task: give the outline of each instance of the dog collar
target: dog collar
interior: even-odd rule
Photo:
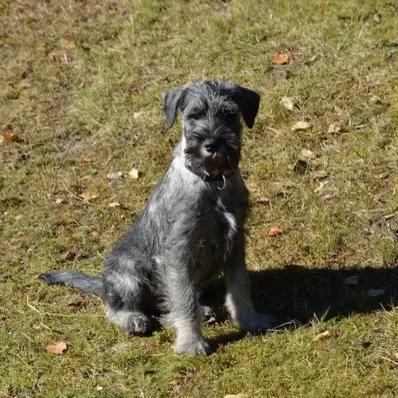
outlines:
[[[222,190],[226,187],[229,176],[225,176],[224,174],[218,175],[211,175],[195,170],[190,166],[192,165],[186,165],[185,167],[191,172],[203,180],[203,181],[208,183],[215,182],[217,183],[217,189]]]

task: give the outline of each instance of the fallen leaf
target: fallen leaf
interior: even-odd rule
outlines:
[[[56,204],[58,205],[63,203],[64,201],[64,199],[60,197],[59,197],[55,199],[55,204]]]
[[[350,286],[356,286],[358,284],[359,280],[359,276],[357,275],[347,277],[344,281],[344,284]]]
[[[308,149],[302,149],[302,152],[301,150],[299,158],[303,159],[312,160],[316,158],[317,157],[315,153]]]
[[[7,128],[3,130],[2,130],[0,134],[0,144],[5,143],[9,144],[18,141],[18,137],[11,129]]]
[[[301,131],[309,129],[311,126],[311,124],[305,121],[298,121],[291,127],[291,131],[295,132],[296,131]]]
[[[289,63],[290,59],[290,58],[289,54],[283,53],[272,54],[271,59],[272,63],[276,64],[281,65]]]
[[[107,174],[107,178],[110,180],[117,180],[123,177],[123,173],[122,171],[118,171],[116,172],[111,172]]]
[[[89,202],[94,199],[98,197],[98,194],[90,190],[87,190],[85,191],[79,195],[82,199],[83,197],[84,202]]]
[[[320,3],[320,10],[322,13],[325,12],[326,9],[328,4],[326,0],[321,0]]]
[[[260,197],[256,199],[255,198],[255,203],[260,204],[268,204],[270,200],[268,198],[264,197]]]
[[[295,103],[294,99],[291,97],[283,96],[280,101],[280,102],[284,108],[290,111],[291,111],[294,109]]]
[[[64,253],[58,261],[59,263],[70,262],[76,259],[77,254],[75,250],[69,250],[65,253]]]
[[[113,208],[120,207],[120,203],[118,202],[111,202],[108,206],[109,208]]]
[[[334,111],[336,115],[339,119],[343,119],[347,118],[348,114],[347,110],[340,107],[336,105],[334,107]]]
[[[314,342],[327,339],[331,337],[331,335],[330,331],[325,331],[317,335],[312,339]]]
[[[128,177],[131,179],[138,179],[139,177],[139,170],[136,168],[132,168],[128,173]]]
[[[314,173],[313,178],[316,180],[323,180],[329,177],[328,173],[327,172],[323,170],[319,170]]]
[[[91,236],[92,240],[97,241],[100,239],[100,234],[96,231],[95,230],[91,232]]]
[[[381,14],[377,13],[375,15],[374,13],[373,20],[375,23],[380,24],[381,22]]]
[[[318,187],[313,191],[316,193],[320,193],[329,182],[328,180],[324,181],[320,181],[320,183]]]
[[[370,297],[378,297],[384,295],[385,291],[384,289],[376,289],[370,288],[367,293],[367,296]]]
[[[142,111],[137,111],[139,112],[134,112],[133,114],[133,118],[136,120],[141,118],[143,116],[144,112]]]
[[[333,194],[326,194],[322,196],[321,195],[321,200],[324,201],[329,201],[334,199],[335,197],[335,195]]]
[[[339,124],[337,123],[333,123],[329,125],[327,133],[328,132],[330,134],[335,134],[341,131],[341,128]]]
[[[351,249],[349,249],[347,250],[341,254],[341,256],[342,258],[351,257],[355,255],[356,254],[355,250]]]
[[[65,39],[61,39],[60,41],[60,45],[65,49],[73,49],[77,46],[76,45],[74,41]]]
[[[77,297],[68,302],[68,307],[79,309],[86,307],[88,307],[87,306],[89,302],[87,299],[79,297]]]
[[[309,163],[305,160],[301,159],[298,159],[295,163],[293,167],[293,171],[299,174],[303,174],[311,167]]]
[[[64,342],[53,342],[55,343],[50,343],[46,345],[45,351],[52,354],[62,355],[66,353],[68,349],[68,347],[66,343]]]
[[[284,229],[282,227],[278,226],[272,226],[267,232],[267,236],[274,237],[280,235],[284,233]]]
[[[248,398],[248,395],[243,393],[239,393],[237,394],[228,394],[223,397],[225,398]]]
[[[375,95],[371,95],[369,98],[369,103],[372,104],[381,104],[383,103],[381,99],[379,99],[381,98]]]

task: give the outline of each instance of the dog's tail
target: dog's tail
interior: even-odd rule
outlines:
[[[40,275],[39,278],[49,284],[57,284],[69,286],[79,289],[87,293],[98,296],[103,297],[104,295],[104,285],[103,278],[98,276],[90,276],[83,273],[79,271],[49,271]]]

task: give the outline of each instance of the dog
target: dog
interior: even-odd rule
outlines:
[[[241,117],[249,129],[253,127],[260,103],[260,96],[255,92],[229,81],[192,81],[186,85],[165,92],[163,109],[170,129],[174,124],[179,110],[182,114],[182,137],[174,152],[174,157],[162,180],[155,189],[146,207],[138,216],[130,230],[117,243],[106,259],[102,276],[89,276],[77,271],[50,271],[40,275],[43,280],[51,284],[65,284],[102,297],[105,303],[108,320],[130,334],[143,335],[153,331],[157,314],[162,314],[162,321],[176,329],[175,354],[209,354],[212,348],[202,335],[202,312],[198,297],[201,291],[211,279],[220,274],[224,276],[226,288],[226,306],[234,323],[243,330],[251,332],[263,331],[271,327],[274,321],[270,315],[256,313],[252,301],[250,283],[245,264],[245,248],[244,223],[248,208],[248,193],[239,170],[241,147]]]

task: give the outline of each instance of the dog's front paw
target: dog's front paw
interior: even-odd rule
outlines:
[[[211,346],[203,339],[200,340],[192,342],[176,343],[175,347],[174,348],[174,353],[178,354],[195,355],[207,355],[211,353]]]
[[[146,335],[152,333],[154,328],[154,321],[147,316],[141,313],[135,312],[130,315],[126,326],[126,330],[127,334],[132,335]]]
[[[254,333],[264,331],[273,327],[276,323],[276,321],[271,315],[259,313],[255,312],[245,317],[242,319],[240,319],[238,323],[240,328],[246,331]]]
[[[216,314],[212,307],[201,305],[201,310],[204,324],[212,324],[216,323]]]

